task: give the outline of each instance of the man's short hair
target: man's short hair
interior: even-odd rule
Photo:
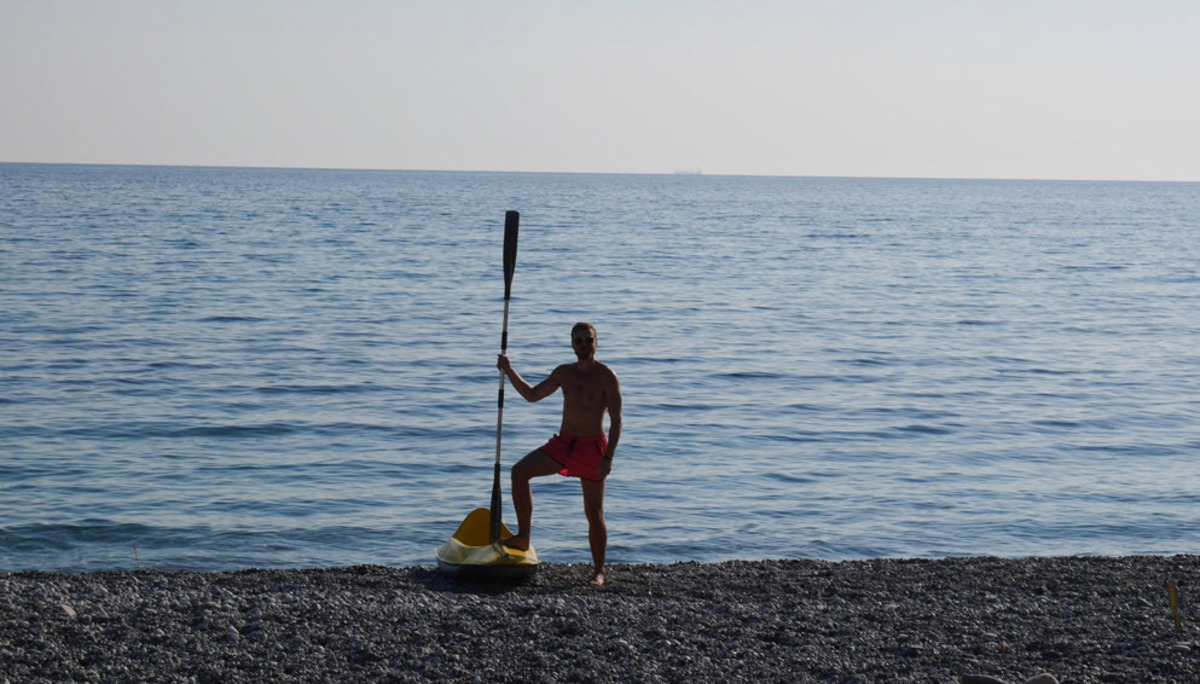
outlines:
[[[572,336],[577,331],[584,327],[586,329],[590,332],[593,339],[599,339],[595,328],[590,322],[577,322],[572,329]]]

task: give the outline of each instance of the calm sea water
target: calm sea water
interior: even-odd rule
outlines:
[[[497,355],[503,310],[502,239],[505,209],[523,212],[511,313],[509,356],[535,383],[571,356],[568,331],[577,319],[599,328],[599,353],[622,377],[627,420],[607,499],[612,562],[954,555],[1163,554],[1200,552],[1200,184],[1162,184],[264,170],[140,167],[0,165],[0,571],[284,567],[358,564],[425,565],[470,509],[488,504],[495,445]],[[558,477],[535,482],[535,542],[544,561],[579,562],[589,559],[578,483]],[[510,390],[504,425],[504,464],[540,445],[558,426],[559,398],[527,405]]]

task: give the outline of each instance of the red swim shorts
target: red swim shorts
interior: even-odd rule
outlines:
[[[602,481],[601,463],[607,448],[607,439],[604,434],[585,437],[576,437],[556,435],[540,449],[564,467],[558,473],[565,476],[571,476],[594,481]]]

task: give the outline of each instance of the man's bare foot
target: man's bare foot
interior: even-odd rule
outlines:
[[[502,546],[528,552],[530,545],[530,540],[528,535],[522,535],[518,534],[504,539],[500,542]]]
[[[606,580],[604,572],[596,572],[589,584],[590,586],[594,586],[598,587],[604,585]]]

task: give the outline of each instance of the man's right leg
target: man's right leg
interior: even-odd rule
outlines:
[[[539,449],[529,453],[511,468],[511,486],[513,502],[518,524],[517,535],[501,541],[504,546],[523,550],[527,550],[530,545],[531,524],[533,505],[530,482],[531,478],[555,474],[564,467],[547,454]]]

